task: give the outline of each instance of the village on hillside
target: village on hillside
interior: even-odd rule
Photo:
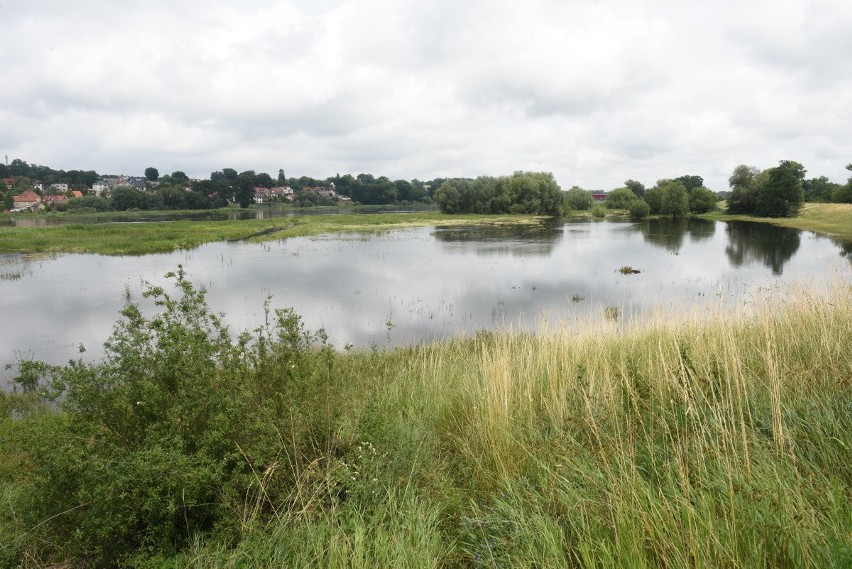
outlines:
[[[160,185],[159,181],[148,180],[144,177],[122,175],[101,178],[86,189],[70,189],[68,182],[47,184],[37,181],[22,189],[19,180],[13,177],[2,178],[6,191],[17,189],[21,192],[11,196],[11,208],[4,211],[8,213],[50,209],[64,209],[72,199],[88,196],[107,197],[117,188],[128,188],[143,192],[155,189]],[[257,204],[284,203],[292,203],[297,192],[290,186],[267,187],[257,186],[253,188],[252,203]],[[338,193],[333,182],[326,186],[306,186],[299,189],[300,192],[341,203],[352,202],[351,198]],[[187,179],[187,183],[179,189],[185,192],[193,192],[192,183],[199,181]],[[236,203],[236,199],[232,196],[228,199],[228,203]],[[215,198],[215,192],[210,192],[209,198]]]

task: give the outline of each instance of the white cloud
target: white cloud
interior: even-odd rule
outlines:
[[[714,189],[724,189],[729,172],[740,162],[767,168],[782,159],[797,159],[813,174],[843,181],[852,143],[845,131],[852,118],[852,35],[852,6],[842,0],[757,0],[702,3],[641,0],[486,2],[361,0],[213,2],[188,1],[35,1],[0,5],[0,49],[4,55],[4,90],[0,91],[0,152],[43,165],[139,174],[148,165],[200,175],[225,167],[312,176],[366,172],[400,178],[507,173],[521,168],[553,171],[562,185],[608,189],[631,177],[652,185],[657,179],[696,172]]]

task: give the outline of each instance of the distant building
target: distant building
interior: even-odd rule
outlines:
[[[255,187],[254,189],[253,202],[260,205],[266,201],[286,199],[291,201],[293,198],[294,192],[292,188],[288,187],[277,187],[271,188]]]
[[[600,202],[604,201],[608,198],[606,193],[598,192],[594,192],[591,194],[593,201]]]
[[[338,194],[334,189],[333,185],[330,187],[306,187],[302,188],[303,191],[315,194],[324,197],[332,199],[338,199]]]
[[[12,189],[15,183],[15,178],[8,177],[10,178],[3,178],[3,182],[6,186],[7,189]]]
[[[68,192],[69,190],[69,185],[66,183],[55,183],[50,185],[50,189],[51,189],[57,192]]]
[[[67,204],[69,199],[66,195],[62,194],[57,194],[55,195],[48,195],[43,198],[44,203],[54,206]]]
[[[110,185],[105,180],[101,180],[96,182],[92,185],[92,189],[93,193],[97,196],[101,196],[102,194],[110,189]]]
[[[42,207],[42,197],[33,190],[25,190],[22,194],[12,197],[14,211],[19,211],[27,209],[36,209]]]

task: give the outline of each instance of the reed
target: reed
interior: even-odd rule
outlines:
[[[177,555],[139,552],[130,561],[137,566],[212,567],[317,566],[330,567],[846,567],[852,558],[852,350],[852,286],[840,281],[819,290],[772,291],[748,304],[705,308],[690,314],[659,313],[639,321],[613,323],[602,316],[538,334],[507,331],[379,352],[335,353],[329,388],[346,392],[328,400],[335,418],[329,451],[302,465],[260,468],[242,507],[233,511],[237,534],[202,534]],[[258,497],[273,495],[278,470],[291,469],[285,479],[297,481],[271,510]],[[21,535],[7,518],[0,517],[0,536]],[[17,487],[8,483],[0,497],[13,503]]]

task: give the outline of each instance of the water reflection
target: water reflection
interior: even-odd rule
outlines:
[[[685,236],[689,236],[691,242],[698,242],[712,238],[715,234],[716,222],[694,218],[664,218],[647,220],[639,225],[641,231],[645,241],[650,244],[661,247],[675,254],[679,253],[684,244]]]
[[[436,228],[433,233],[434,238],[444,246],[444,250],[451,253],[474,253],[478,255],[507,255],[520,257],[537,255],[542,256],[550,255],[556,246],[563,238],[563,224],[555,222],[549,223],[519,226],[503,225],[441,228]]]
[[[748,264],[759,262],[772,269],[774,275],[781,275],[785,265],[799,249],[801,242],[799,230],[773,226],[768,224],[744,222],[728,222],[726,226],[726,232],[728,236],[728,244],[725,250],[727,256],[733,266],[738,267]]]
[[[226,314],[226,323],[235,331],[254,329],[263,321],[263,302],[272,294],[272,307],[294,307],[310,329],[325,328],[336,346],[399,345],[511,326],[517,329],[536,329],[543,315],[549,322],[564,321],[572,325],[588,318],[602,319],[605,307],[620,307],[624,322],[631,314],[661,306],[691,306],[708,300],[729,302],[748,301],[751,291],[784,282],[812,282],[827,274],[852,281],[852,266],[839,256],[852,260],[852,244],[761,224],[728,224],[698,220],[655,220],[643,223],[585,221],[538,227],[418,228],[373,234],[328,235],[260,243],[212,243],[191,250],[137,257],[110,257],[98,255],[0,256],[0,383],[11,374],[1,367],[27,354],[57,364],[79,356],[77,346],[84,344],[86,360],[97,359],[123,303],[125,288],[139,298],[142,279],[159,286],[169,285],[162,275],[182,264],[193,283],[207,287],[211,309]],[[626,264],[641,270],[640,274],[624,275],[617,270]]]

